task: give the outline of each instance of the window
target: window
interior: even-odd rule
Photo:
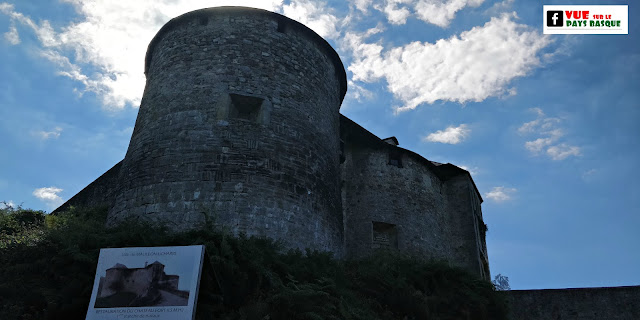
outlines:
[[[236,94],[230,94],[231,103],[230,110],[230,118],[242,119],[257,122],[261,109],[262,104],[264,99],[257,97],[247,96]]]
[[[279,19],[277,27],[277,32],[284,33],[285,33],[286,29],[286,21],[283,20],[285,19]]]
[[[272,109],[272,105],[268,99],[258,96],[236,93],[222,94],[216,104],[217,114],[216,119],[225,123],[229,120],[244,120],[262,124],[268,124],[270,120],[270,113]]]
[[[396,225],[387,223],[381,222],[372,221],[372,248],[376,249],[379,248],[397,249],[398,247],[397,234]]]
[[[388,164],[396,167],[401,168],[403,167],[401,159],[402,159],[401,154],[397,149],[393,149],[389,151],[389,160]]]

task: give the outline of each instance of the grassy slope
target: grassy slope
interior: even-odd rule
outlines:
[[[162,229],[131,221],[113,229],[104,229],[106,209],[72,210],[57,216],[46,216],[41,212],[10,208],[1,210],[0,221],[0,313],[3,319],[84,319],[90,297],[99,250],[106,247],[163,246],[202,244],[206,246],[209,261],[198,302],[197,319],[507,319],[503,300],[490,283],[442,263],[427,262],[396,254],[382,252],[365,260],[353,261],[336,261],[329,254],[316,252],[283,251],[278,244],[266,239],[246,238],[235,238],[223,233],[203,230],[184,233],[169,233]]]

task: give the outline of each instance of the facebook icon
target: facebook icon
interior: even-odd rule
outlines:
[[[563,11],[547,11],[546,18],[546,23],[547,27],[562,27],[563,25]]]

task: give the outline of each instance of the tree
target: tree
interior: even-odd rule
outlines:
[[[511,290],[508,277],[504,276],[500,274],[497,274],[492,282],[496,289],[496,290],[503,291]]]

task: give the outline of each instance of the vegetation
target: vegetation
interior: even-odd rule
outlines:
[[[496,290],[502,291],[506,291],[511,290],[509,282],[509,278],[501,274],[497,274],[492,282]]]
[[[76,209],[54,216],[37,211],[9,207],[0,210],[0,313],[3,319],[84,319],[88,306],[100,247],[163,246],[205,244],[208,255],[198,303],[197,319],[472,319],[506,319],[505,307],[501,296],[490,282],[478,280],[471,275],[442,263],[427,262],[383,251],[365,260],[341,261],[333,259],[330,254],[318,252],[283,251],[278,243],[262,238],[232,237],[224,233],[204,230],[173,234],[164,229],[132,221],[110,229],[103,227],[107,209],[99,208],[82,210]]]

